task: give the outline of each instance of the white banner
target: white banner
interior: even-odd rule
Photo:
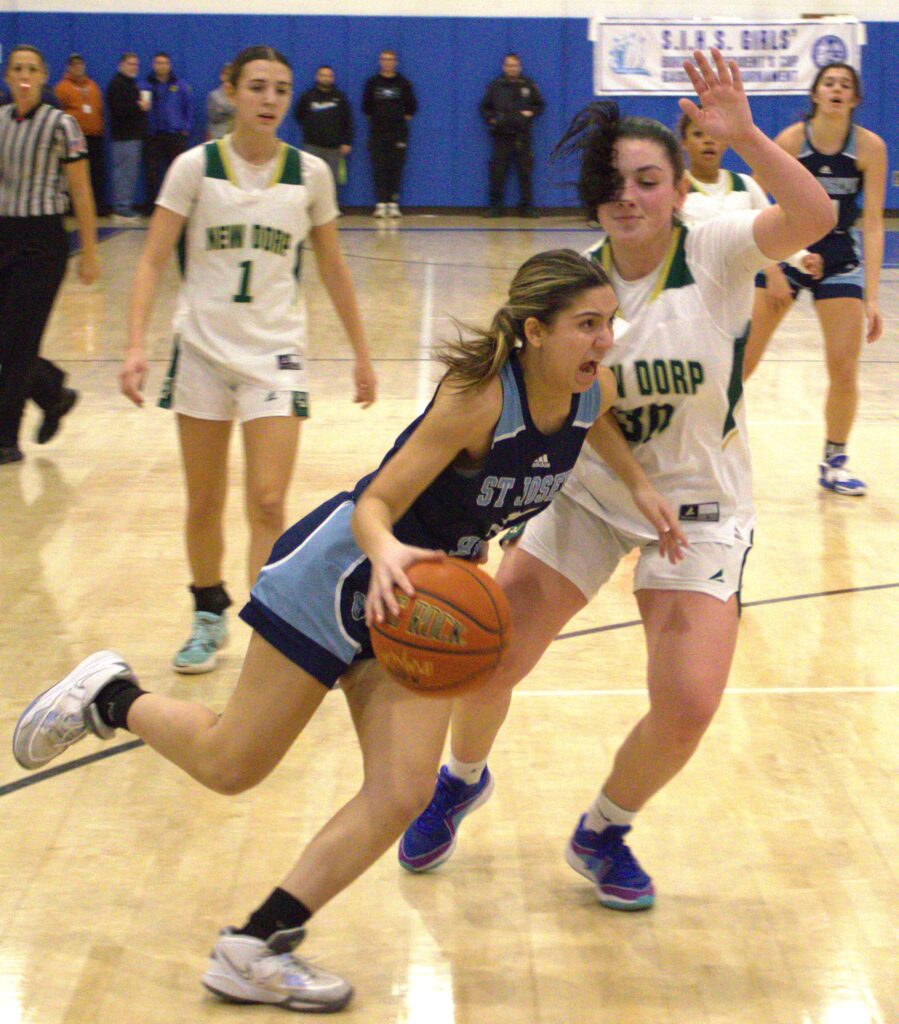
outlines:
[[[746,21],[713,21],[682,19],[621,19],[596,17],[590,24],[590,37],[594,44],[594,93],[619,95],[656,94],[686,95],[693,91],[682,64],[696,49],[706,52],[713,46],[738,64],[747,93],[776,94],[807,93],[818,70],[830,62],[846,62],[861,70],[861,48],[866,41],[864,25],[856,19],[841,18],[806,20]]]

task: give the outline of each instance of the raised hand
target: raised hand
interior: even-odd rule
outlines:
[[[694,51],[694,63],[685,60],[683,66],[695,89],[699,104],[685,98],[679,100],[680,109],[706,133],[731,147],[750,133],[753,127],[753,119],[738,67],[734,60],[725,61],[720,51],[713,48],[711,52],[714,68],[700,51]]]

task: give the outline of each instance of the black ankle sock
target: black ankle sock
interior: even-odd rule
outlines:
[[[259,908],[251,914],[246,924],[236,931],[240,934],[245,934],[264,941],[277,931],[302,927],[312,917],[311,913],[303,903],[281,888],[276,888]]]
[[[213,586],[203,587],[190,586],[189,588],[194,598],[196,612],[205,612],[220,615],[233,603],[225,589],[223,581]]]
[[[94,700],[101,720],[107,725],[117,728],[127,729],[126,721],[128,712],[135,700],[146,692],[129,679],[119,678],[107,683],[98,693]]]

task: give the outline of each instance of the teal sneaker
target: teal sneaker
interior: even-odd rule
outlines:
[[[191,635],[174,657],[172,664],[177,672],[185,674],[199,674],[211,671],[217,666],[217,652],[224,647],[228,638],[228,633],[225,612],[219,615],[201,611],[194,614],[193,629]]]

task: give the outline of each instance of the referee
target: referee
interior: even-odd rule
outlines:
[[[88,285],[99,277],[95,210],[87,168],[87,147],[81,130],[74,118],[43,102],[41,96],[48,75],[43,55],[33,46],[21,45],[10,51],[5,74],[13,103],[0,109],[0,465],[22,461],[18,438],[25,401],[30,397],[43,411],[43,419],[35,438],[40,445],[50,440],[59,428],[60,420],[74,406],[78,393],[64,386],[65,375],[57,366],[38,355],[41,338],[66,270],[69,246],[62,218],[71,194],[83,252],[78,267],[79,278]]]

